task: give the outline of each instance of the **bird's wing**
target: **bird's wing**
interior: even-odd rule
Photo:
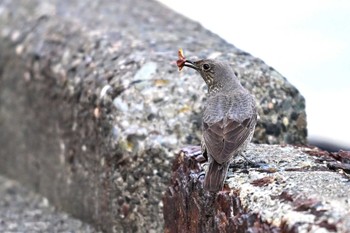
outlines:
[[[247,114],[242,114],[238,116],[228,114],[220,115],[223,117],[206,117],[206,114],[213,114],[213,109],[220,107],[220,103],[212,107],[204,112],[203,123],[203,137],[206,148],[211,156],[215,159],[215,161],[221,164],[230,160],[232,155],[238,153],[242,145],[247,139],[253,131],[257,121],[257,116],[254,105],[251,106],[251,110],[243,111]],[[233,111],[231,110],[225,109],[225,111]]]
[[[203,136],[206,148],[211,156],[219,163],[221,164],[230,160],[231,159],[231,155],[237,153],[241,146],[247,139],[253,130],[257,120],[256,114],[253,117],[245,119],[242,123],[238,122],[231,119],[222,119],[221,121],[214,123],[209,123],[203,122]]]

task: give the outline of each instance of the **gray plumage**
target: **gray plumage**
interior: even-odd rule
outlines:
[[[257,120],[257,115],[254,98],[240,83],[229,64],[224,62],[207,59],[194,62],[188,60],[183,64],[198,71],[208,86],[208,96],[203,115],[203,139],[202,144],[208,155],[209,165],[205,175],[204,188],[207,190],[216,192],[222,189],[230,162],[238,155],[243,152],[253,136],[255,127]]]

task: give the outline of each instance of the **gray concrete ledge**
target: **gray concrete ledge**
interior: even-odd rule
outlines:
[[[305,143],[307,131],[304,98],[284,77],[262,61],[236,48],[197,24],[152,1],[121,0],[117,1],[73,1],[69,0],[31,1],[5,0],[0,3],[0,142],[0,172],[17,180],[47,197],[55,206],[108,232],[161,232],[164,226],[162,197],[170,179],[171,167],[175,152],[184,144],[199,144],[202,106],[205,96],[205,85],[195,73],[178,72],[175,63],[178,48],[182,47],[187,57],[215,57],[229,61],[246,87],[256,96],[260,117],[254,141],[268,143]]]

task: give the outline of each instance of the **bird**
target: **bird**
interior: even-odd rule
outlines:
[[[207,153],[208,161],[208,165],[205,172],[204,183],[204,189],[208,191],[215,192],[222,190],[227,174],[229,166],[237,155],[242,155],[253,136],[258,117],[255,100],[248,90],[244,88],[228,62],[211,59],[205,59],[196,61],[186,60],[181,51],[179,54],[179,59],[177,63],[180,70],[185,66],[196,70],[204,80],[208,88],[207,96],[202,119],[202,151]]]

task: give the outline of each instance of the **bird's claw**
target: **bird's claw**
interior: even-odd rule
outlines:
[[[188,156],[194,159],[199,162],[203,162],[207,161],[207,159],[203,154],[200,146],[187,146],[181,149],[181,151],[182,151]]]

